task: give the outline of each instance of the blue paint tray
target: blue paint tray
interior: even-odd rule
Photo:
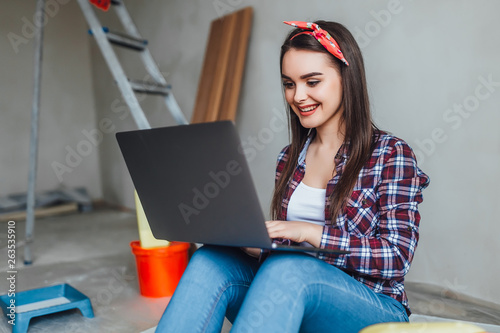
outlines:
[[[81,311],[82,315],[89,318],[93,318],[94,316],[90,300],[89,298],[74,288],[67,284],[58,285],[36,289],[15,293],[15,297],[9,297],[9,295],[4,295],[0,296],[0,306],[8,320],[11,324],[13,319],[16,325],[12,325],[12,333],[26,333],[31,318],[59,312],[77,308]],[[15,302],[15,309],[11,304],[12,298]]]

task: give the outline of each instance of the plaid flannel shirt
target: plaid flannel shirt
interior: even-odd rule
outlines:
[[[417,166],[416,158],[411,149],[404,141],[381,131],[376,133],[376,144],[370,159],[362,169],[345,209],[334,221],[329,211],[330,206],[328,199],[333,192],[344,169],[349,155],[349,143],[344,143],[335,156],[336,174],[327,184],[325,203],[325,224],[321,241],[321,248],[341,249],[352,251],[347,255],[320,255],[320,259],[341,269],[376,292],[385,294],[401,302],[410,314],[407,297],[404,288],[404,277],[408,272],[418,242],[420,215],[416,206],[423,200],[421,192],[429,183],[429,178]],[[305,156],[312,137],[309,137],[301,153],[296,167],[281,204],[282,208],[279,215],[279,220],[286,220],[288,203],[292,194],[304,177],[306,164]],[[280,175],[288,158],[289,145],[279,154],[276,172],[276,181]]]

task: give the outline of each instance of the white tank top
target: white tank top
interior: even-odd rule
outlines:
[[[303,221],[325,226],[325,203],[326,189],[310,187],[302,182],[300,182],[290,198],[287,210],[287,221]]]

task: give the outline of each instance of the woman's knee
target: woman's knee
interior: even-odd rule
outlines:
[[[311,283],[338,281],[349,277],[345,272],[325,262],[307,254],[297,253],[276,253],[268,257],[259,270],[258,275],[267,280],[272,279],[276,285],[282,288],[290,288],[296,290],[302,288]]]
[[[217,246],[201,246],[193,255],[188,266],[187,272],[191,272],[208,281],[210,279],[219,281],[222,279],[232,279],[234,274],[252,268],[246,268],[247,265],[245,261],[247,259],[242,251],[236,248]]]
[[[224,263],[230,255],[230,254],[227,248],[220,247],[214,246],[203,246],[195,251],[189,262],[189,266],[197,269],[198,270],[202,269],[217,270],[224,267],[225,265]]]
[[[285,294],[292,290],[296,291],[302,288],[303,284],[308,280],[303,273],[302,275],[303,270],[302,266],[305,261],[302,254],[288,253],[273,253],[266,259],[260,268],[257,275],[258,281],[263,282],[262,286],[271,290],[276,289],[282,290]]]
[[[199,260],[204,261],[213,261],[213,258],[220,255],[221,249],[218,247],[214,246],[204,245],[197,249],[193,254],[191,258],[190,262]]]
[[[286,276],[291,274],[297,277],[306,277],[306,278],[319,269],[318,266],[325,263],[309,255],[300,253],[275,253],[268,257],[262,266],[259,272],[262,270],[267,272],[273,276]]]

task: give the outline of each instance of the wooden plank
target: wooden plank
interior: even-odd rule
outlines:
[[[51,207],[39,208],[35,210],[35,218],[38,218],[63,214],[73,213],[78,212],[78,203],[69,203],[68,204],[64,204]],[[10,213],[0,214],[0,222],[5,222],[13,220],[14,221],[22,221],[26,220],[26,211],[19,211]]]
[[[195,123],[222,120],[235,120],[247,52],[253,11],[250,6],[241,10],[212,21],[204,59],[204,64],[198,87],[197,96],[191,122]]]
[[[222,33],[222,25],[217,21],[212,21],[208,41],[206,47],[202,71],[199,82],[197,96],[193,113],[191,123],[197,123],[204,122],[204,117],[207,111],[207,105],[211,92],[212,79],[215,75],[215,70],[218,54],[218,45],[221,40],[218,34]]]
[[[223,19],[222,21],[218,20],[222,31],[219,37],[219,44],[218,42],[219,49],[215,71],[215,74],[212,79],[211,91],[207,105],[207,109],[205,114],[204,121],[209,122],[217,120],[221,105],[223,92],[225,86],[226,76],[228,72],[228,65],[230,62],[230,56],[232,37],[234,34],[234,29],[232,29],[237,16],[233,14]]]
[[[248,7],[236,13],[237,17],[236,24],[232,28],[237,32],[234,36],[232,43],[231,42],[232,47],[229,68],[226,78],[226,83],[222,99],[218,120],[235,120],[238,106],[239,98],[243,76],[245,69],[245,63],[251,29],[252,17],[253,12],[251,7]]]

